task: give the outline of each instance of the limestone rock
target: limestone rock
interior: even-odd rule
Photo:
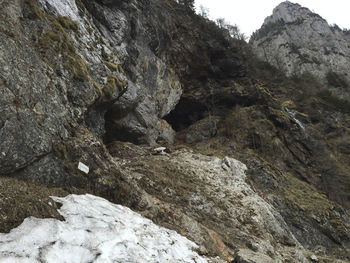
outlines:
[[[246,249],[243,249],[239,250],[235,259],[233,262],[236,263],[264,263],[281,262],[279,261],[273,260],[272,258],[266,255],[255,253],[252,251]]]
[[[258,195],[253,190],[246,181],[246,166],[237,160],[228,157],[221,159],[192,153],[185,150],[180,150],[168,155],[150,155],[130,160],[131,162],[118,161],[124,171],[134,183],[136,188],[142,187],[148,194],[148,205],[140,209],[143,214],[158,222],[167,226],[171,226],[181,233],[184,233],[198,244],[221,256],[229,261],[233,259],[234,250],[227,244],[245,244],[249,242],[256,243],[257,253],[262,253],[267,260],[270,254],[281,260],[284,256],[289,254],[282,244],[292,244],[298,248],[300,245],[288,228],[284,220],[274,208]],[[163,218],[169,213],[171,220]],[[172,184],[166,184],[167,180],[172,180]]]
[[[2,188],[10,188],[9,199],[1,195],[0,217],[4,222],[0,227],[7,230],[28,215],[55,216],[48,204],[42,203],[51,192],[46,189],[48,184],[61,187],[68,193],[92,193],[129,207],[152,219],[156,223],[175,230],[197,243],[201,254],[220,257],[217,262],[237,260],[253,261],[258,257],[278,262],[307,262],[314,253],[321,261],[328,256],[348,260],[350,236],[349,197],[348,133],[349,113],[330,107],[319,98],[312,98],[304,106],[293,95],[298,86],[282,76],[280,82],[268,79],[265,83],[250,76],[254,69],[249,59],[254,59],[246,42],[229,38],[213,24],[184,10],[175,0],[137,0],[16,0],[0,2],[0,176],[12,177]],[[347,33],[328,26],[325,21],[308,10],[289,3],[283,3],[265,25],[282,25],[291,32],[289,36],[286,32],[259,34],[251,38],[261,56],[263,45],[272,45],[266,56],[270,62],[275,48],[284,52],[286,71],[290,70],[287,60],[323,76],[330,64],[341,78],[342,66],[348,67],[348,50],[343,50]],[[158,144],[169,148],[172,154],[152,155],[152,150]],[[36,210],[30,211],[30,201],[19,198],[23,192],[36,199],[33,203]],[[14,177],[43,184],[42,188],[19,183]],[[191,145],[172,145],[176,133]],[[5,216],[21,207],[23,200],[25,214]],[[90,168],[87,174],[77,168],[80,161]],[[302,47],[293,49],[296,40]],[[43,191],[42,195],[35,195],[35,190]]]
[[[214,116],[215,117],[208,117],[201,120],[193,124],[184,131],[185,135],[185,142],[190,144],[197,143],[210,138],[216,135],[217,131],[217,124],[219,120],[218,118]]]
[[[319,261],[317,256],[315,255],[311,255],[310,258],[313,262],[318,262]]]
[[[176,133],[170,125],[164,120],[159,120],[157,123],[157,129],[159,133],[158,138],[158,140],[163,140],[167,141],[171,143],[174,143]]]
[[[309,72],[325,82],[327,74],[334,72],[344,79],[350,80],[350,78],[347,73],[350,65],[350,53],[349,49],[350,35],[335,25],[331,27],[324,18],[297,4],[286,1],[275,7],[272,15],[266,18],[262,27],[254,33],[251,39],[251,43],[256,53],[260,58],[282,70],[289,76],[296,75],[301,75],[302,73]]]

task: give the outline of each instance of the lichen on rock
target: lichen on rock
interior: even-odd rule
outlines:
[[[176,1],[146,0],[142,1],[34,0],[2,1],[0,12],[0,149],[0,187],[8,198],[0,201],[1,230],[10,230],[28,216],[59,216],[47,202],[47,196],[72,193],[97,195],[129,207],[163,226],[176,231],[198,245],[198,253],[211,258],[212,262],[311,262],[314,254],[320,262],[340,262],[349,260],[350,231],[349,192],[349,121],[350,105],[344,68],[348,64],[347,51],[341,50],[349,35],[335,28],[329,28],[324,20],[307,9],[288,2],[281,3],[249,45],[242,39],[231,38],[224,29],[188,10]],[[287,77],[293,67],[294,62],[302,72],[312,68],[313,72]],[[332,41],[325,43],[319,33],[328,34]],[[294,42],[300,34],[308,36],[307,41]],[[79,169],[79,164],[85,164],[90,170]],[[264,48],[267,52],[262,61],[261,53]],[[275,54],[276,49],[282,53],[282,59]],[[309,29],[312,22],[316,28]]]

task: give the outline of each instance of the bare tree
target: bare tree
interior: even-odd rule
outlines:
[[[199,15],[206,19],[209,19],[209,9],[205,7],[202,5],[200,5]]]
[[[194,11],[195,7],[194,6],[194,0],[179,0],[178,2],[183,5],[188,9],[192,11]]]
[[[244,40],[246,39],[246,35],[245,37],[244,33],[241,33],[237,25],[232,25],[223,18],[218,18],[217,20],[216,18],[216,23],[219,28],[227,30],[227,31],[230,36],[231,37],[235,39]]]

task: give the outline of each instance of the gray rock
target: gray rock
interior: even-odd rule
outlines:
[[[246,182],[245,165],[231,158],[222,159],[181,151],[171,150],[171,155],[151,155],[151,148],[113,142],[108,146],[115,158],[110,155],[104,144],[116,140],[156,145],[157,140],[173,141],[175,134],[167,117],[170,112],[177,112],[180,117],[188,115],[184,123],[187,143],[194,143],[209,139],[217,133],[215,121],[206,117],[212,106],[231,107],[236,104],[253,105],[258,101],[264,106],[270,106],[254,85],[248,84],[244,60],[235,42],[213,38],[212,29],[195,24],[195,20],[172,1],[148,0],[144,1],[32,0],[1,1],[0,23],[0,175],[17,177],[49,185],[62,186],[70,192],[91,192],[140,211],[157,222],[166,224],[194,240],[200,245],[202,254],[217,255],[230,262],[238,250],[248,246],[255,252],[240,250],[238,260],[254,260],[258,257],[275,260],[290,258],[289,262],[303,262],[303,254],[295,258],[293,253],[303,249],[299,242],[307,237],[314,243],[320,243],[320,226],[307,225],[306,232],[291,231],[292,224],[285,222],[289,215],[279,213],[295,209],[282,207],[279,211],[266,200],[278,201],[277,197],[269,199]],[[342,244],[341,237],[347,238],[348,232],[333,234],[337,249]],[[280,186],[279,179],[269,175],[264,180],[268,187],[271,181],[276,189]],[[326,33],[323,20],[318,18],[316,32]],[[88,175],[77,169],[80,161],[89,167]],[[297,137],[283,136],[291,147]],[[293,23],[294,10],[290,16],[281,13],[289,23]],[[297,149],[295,155],[308,154]],[[339,222],[346,222],[345,216]]]
[[[318,262],[319,261],[317,256],[315,255],[311,255],[310,258],[313,262]]]
[[[270,257],[266,255],[259,253],[257,253],[247,249],[242,249],[240,250],[239,250],[235,259],[233,262],[234,263],[273,263],[281,262],[283,261],[275,260],[274,260]]]
[[[349,48],[350,36],[346,32],[335,26],[330,26],[325,19],[298,4],[285,1],[275,8],[272,15],[266,18],[262,27],[252,36],[251,43],[256,53],[260,58],[282,70],[289,76],[296,75],[301,75],[302,73],[309,72],[324,81],[328,72],[333,71],[350,81],[350,77],[347,74],[350,63],[350,53]]]
[[[212,116],[201,120],[195,123],[186,129],[185,134],[185,142],[191,144],[200,142],[208,139],[211,138],[216,135],[217,131],[217,124],[219,120],[219,118],[214,116]]]

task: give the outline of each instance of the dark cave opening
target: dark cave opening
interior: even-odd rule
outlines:
[[[124,108],[114,104],[104,115],[105,125],[105,133],[103,137],[103,140],[105,144],[115,141],[122,141],[131,142],[135,144],[148,144],[147,135],[142,133],[138,129],[133,129],[123,123],[117,122],[132,112],[134,108]],[[186,98],[181,98],[180,100],[173,110],[167,115],[162,118],[169,123],[175,132],[178,132],[188,127],[194,123],[208,116],[209,109],[206,103],[197,100]]]
[[[173,110],[167,115],[163,118],[171,125],[173,129],[177,132],[186,128],[197,121],[206,117],[208,111],[208,107],[203,103],[193,100],[186,98],[181,98],[179,102],[176,106],[174,110]]]

